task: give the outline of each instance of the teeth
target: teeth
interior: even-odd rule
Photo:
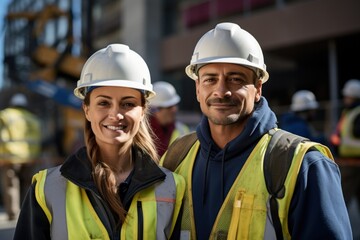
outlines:
[[[107,126],[108,129],[115,130],[123,130],[124,128],[124,126]]]

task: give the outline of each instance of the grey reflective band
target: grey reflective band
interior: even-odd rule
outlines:
[[[162,171],[166,174],[166,178],[160,185],[155,188],[155,193],[157,205],[157,225],[156,227],[157,239],[162,239],[164,236],[164,231],[167,238],[170,238],[170,234],[171,226],[176,198],[176,186],[173,173],[166,169],[161,167]],[[163,226],[166,226],[164,230]]]
[[[66,218],[66,190],[67,180],[61,175],[60,170],[60,166],[56,166],[58,167],[51,168],[47,170],[47,174],[44,188],[44,192],[47,206],[52,216],[52,220],[50,229],[51,239],[55,240],[59,239],[68,239],[68,232]]]
[[[274,228],[272,219],[271,214],[269,199],[268,200],[266,203],[267,210],[266,217],[265,229],[264,236],[264,240],[276,240],[275,228]]]

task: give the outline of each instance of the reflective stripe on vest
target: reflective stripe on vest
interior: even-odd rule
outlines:
[[[35,193],[37,201],[45,213],[51,225],[51,238],[56,240],[59,239],[110,239],[107,231],[94,209],[84,189],[79,187],[66,179],[60,174],[59,167],[61,166],[41,171],[33,177],[33,181],[37,181],[35,188]],[[185,183],[182,177],[162,168],[166,176],[165,180],[157,183],[137,193],[134,197],[129,209],[126,219],[121,228],[121,239],[138,239],[138,204],[142,204],[143,224],[143,239],[169,239],[172,233],[181,207],[182,199],[185,189]]]
[[[161,183],[160,184],[164,185],[161,187],[157,187],[155,188],[155,192],[157,207],[157,213],[172,213],[174,210],[175,203],[176,197],[176,192],[174,191],[172,192],[168,190],[171,189],[175,189],[176,186],[175,181],[172,174],[168,170],[162,169],[168,173],[166,174],[170,177],[165,181]],[[170,214],[165,215],[167,216],[159,217],[157,219],[157,223],[155,223],[159,226],[166,226],[164,230],[159,228],[156,228],[156,234],[158,240],[163,234],[162,232],[164,231],[167,238],[170,238],[171,229],[172,225],[168,223],[172,223],[172,215]]]
[[[341,140],[339,148],[339,152],[341,157],[356,157],[360,156],[360,139],[355,137],[353,134],[354,122],[356,117],[360,115],[360,106],[353,109],[344,116],[343,124],[341,128]]]
[[[226,197],[216,219],[209,239],[276,239],[275,234],[270,215],[268,202],[269,198],[264,179],[263,167],[263,160],[266,148],[270,140],[270,136],[267,134],[262,137],[250,155]],[[290,235],[287,224],[288,218],[288,211],[303,157],[309,148],[314,147],[328,157],[333,160],[330,150],[326,147],[317,143],[310,142],[301,143],[295,152],[296,156],[293,160],[287,177],[285,183],[286,193],[284,198],[279,201],[279,215],[283,228],[284,239],[289,239]],[[194,220],[192,192],[192,175],[194,160],[196,156],[200,145],[198,140],[191,149],[188,154],[175,171],[185,177],[187,183],[187,190],[185,194],[184,209],[182,221],[182,235],[190,234],[192,240],[196,239]]]

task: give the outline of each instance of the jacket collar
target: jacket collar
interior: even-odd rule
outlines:
[[[140,190],[152,184],[156,181],[163,180],[166,175],[159,167],[150,157],[150,156],[144,153],[139,149],[133,147],[134,157],[134,172],[129,184],[129,188],[127,198],[132,198],[133,195]],[[60,169],[62,175],[69,180],[80,187],[88,189],[98,193],[98,191],[93,179],[92,174],[92,167],[89,159],[86,152],[86,148],[82,146],[76,153],[72,155],[65,161]]]

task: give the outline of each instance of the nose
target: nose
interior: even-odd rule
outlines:
[[[109,110],[109,114],[108,115],[111,120],[120,120],[124,118],[124,117],[119,108],[118,107],[114,107]]]
[[[231,92],[225,81],[224,77],[221,77],[217,83],[215,87],[215,89],[214,93],[217,97],[224,98],[229,97],[231,96]]]
[[[178,105],[174,105],[169,107],[170,112],[175,113],[176,113],[178,109],[177,106]]]

